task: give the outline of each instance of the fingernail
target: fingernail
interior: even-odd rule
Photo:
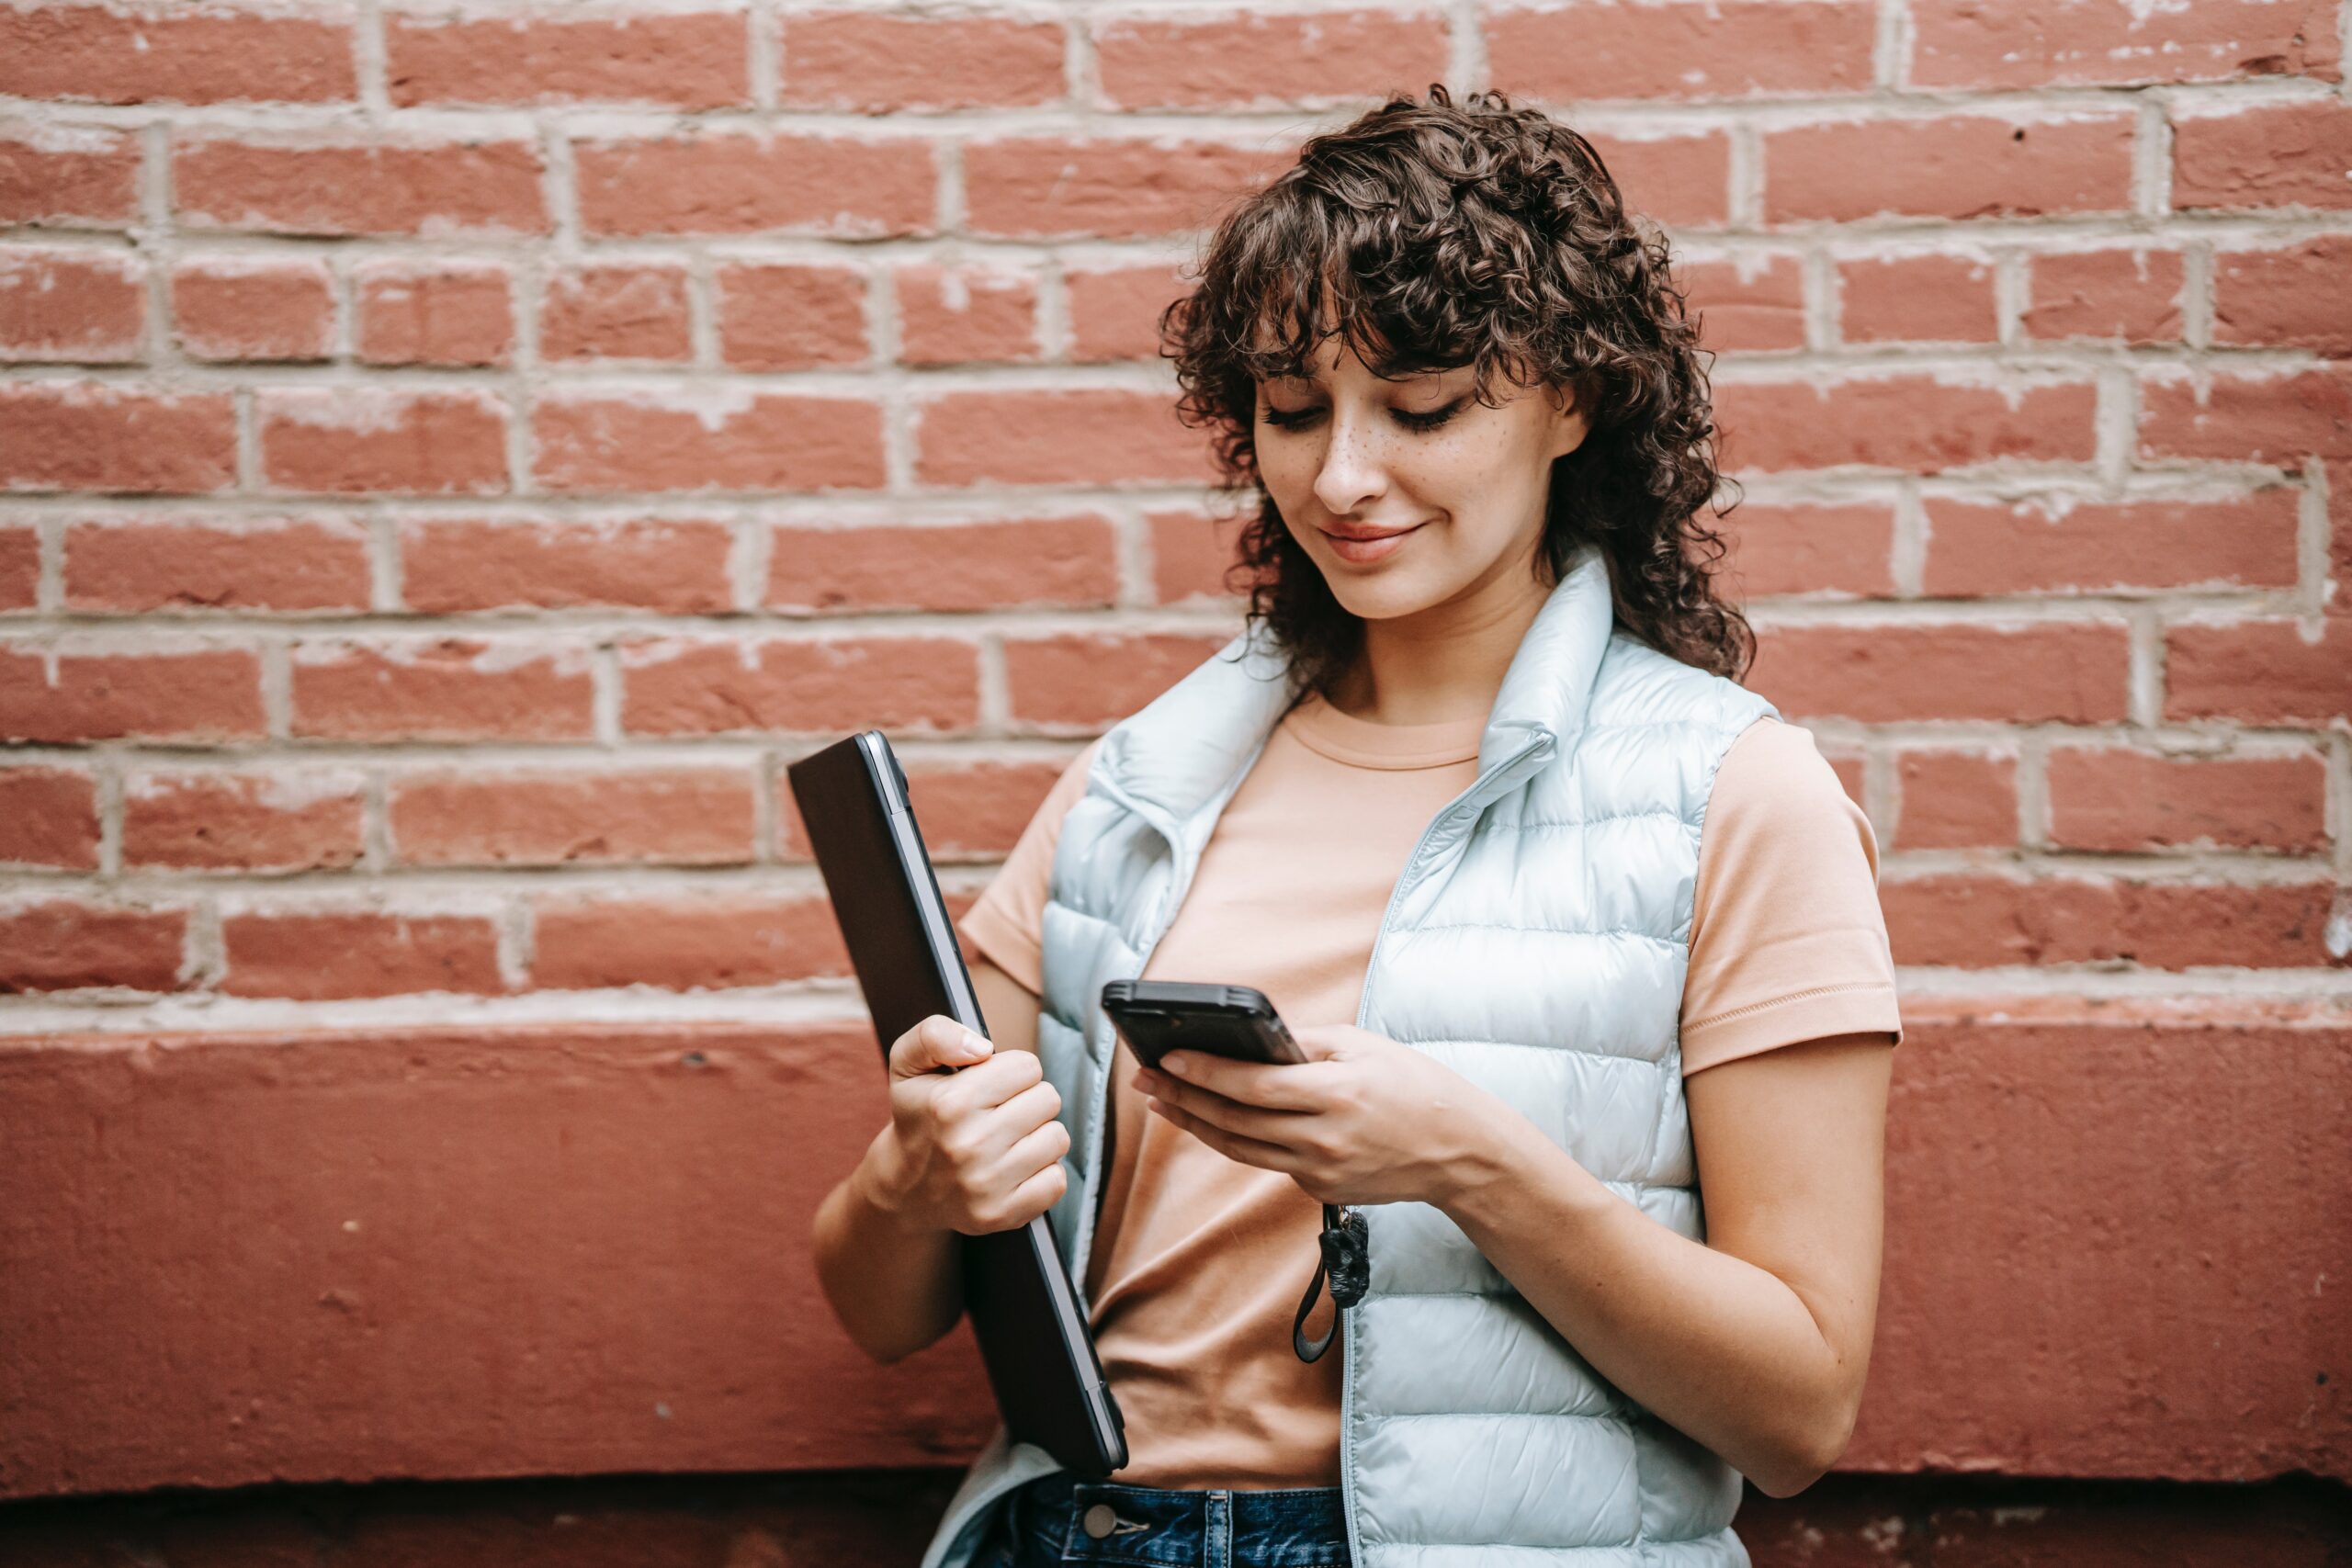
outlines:
[[[1160,1065],[1164,1069],[1180,1077],[1189,1077],[1189,1061],[1179,1055],[1163,1055]]]

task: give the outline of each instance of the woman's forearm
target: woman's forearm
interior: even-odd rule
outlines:
[[[910,1224],[889,1206],[880,1168],[887,1127],[861,1161],[821,1201],[812,1225],[812,1247],[820,1286],[848,1335],[875,1359],[888,1364],[930,1346],[953,1328],[963,1310],[958,1233]]]
[[[1854,1385],[1802,1297],[1772,1272],[1673,1232],[1613,1192],[1515,1111],[1501,1107],[1457,1186],[1435,1200],[1480,1251],[1594,1369],[1647,1410],[1716,1453],[1771,1496],[1787,1496],[1813,1483],[1842,1451],[1851,1428]]]

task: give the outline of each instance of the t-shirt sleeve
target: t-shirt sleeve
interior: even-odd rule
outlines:
[[[1103,741],[1100,736],[1068,765],[1023,831],[994,878],[956,924],[961,941],[1033,993],[1042,993],[1042,922],[1061,824],[1069,810],[1084,793],[1087,774]]]
[[[1878,851],[1871,826],[1803,727],[1768,718],[1754,723],[1726,750],[1703,818],[1681,1027],[1683,1074],[1792,1043],[1835,1035],[1882,1032],[1898,1043],[1902,1030],[1891,951],[1877,895]]]

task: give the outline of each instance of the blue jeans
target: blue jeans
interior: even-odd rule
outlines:
[[[996,1523],[973,1561],[972,1568],[1056,1568],[1062,1564],[1143,1565],[1147,1568],[1351,1568],[1341,1492],[1335,1488],[1182,1491],[1077,1480],[1065,1471],[1018,1486],[998,1507]]]

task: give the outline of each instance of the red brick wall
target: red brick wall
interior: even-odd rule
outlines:
[[[1816,732],[1881,834],[1885,906],[1913,1015],[1890,1126],[1888,1282],[1856,1471],[2210,1483],[2352,1474],[2345,1278],[2352,873],[2352,130],[2334,0],[1990,6],[1962,0],[1338,8],[1262,17],[1073,5],[943,16],[783,4],[108,6],[9,0],[0,10],[0,1497],[288,1481],[956,1464],[985,1430],[983,1389],[964,1337],[888,1373],[865,1366],[828,1318],[804,1257],[808,1212],[880,1115],[872,1056],[780,768],[854,727],[889,730],[959,910],[1073,751],[1215,649],[1236,627],[1198,436],[1179,427],[1150,328],[1202,229],[1317,126],[1441,77],[1549,103],[1594,136],[1633,201],[1668,227],[1713,348],[1742,589],[1763,636],[1754,683]]]

